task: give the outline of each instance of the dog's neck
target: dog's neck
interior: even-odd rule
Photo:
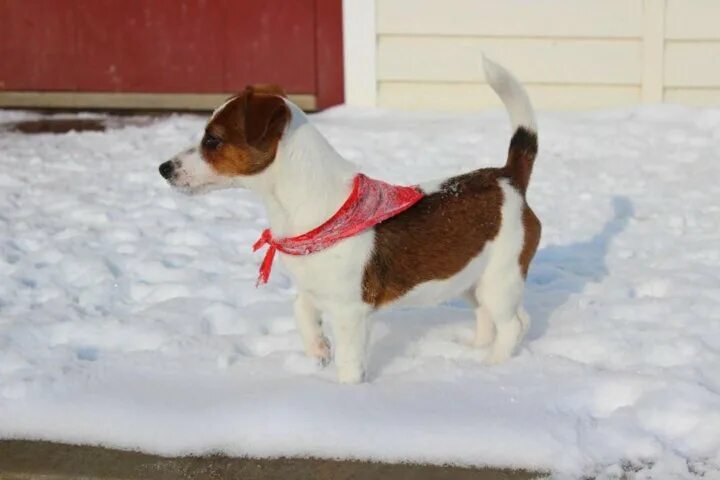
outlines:
[[[343,204],[351,192],[353,179],[358,172],[356,166],[343,159],[312,124],[298,107],[288,101],[293,116],[279,143],[275,160],[264,172],[247,179],[245,184],[260,195],[267,209],[271,229],[274,237],[288,237],[302,234],[320,225],[333,215]]]

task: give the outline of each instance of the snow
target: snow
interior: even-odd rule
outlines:
[[[261,255],[250,248],[267,224],[263,208],[249,191],[234,190],[189,198],[173,193],[156,171],[159,163],[198,139],[204,119],[187,115],[101,132],[36,135],[0,134],[0,437],[42,439],[113,446],[170,455],[213,452],[252,456],[306,455],[470,465],[515,466],[553,471],[556,478],[596,475],[600,478],[720,478],[720,110],[660,106],[591,113],[546,113],[539,115],[541,149],[527,197],[543,223],[543,239],[528,279],[525,304],[534,321],[528,337],[512,361],[494,368],[480,365],[484,352],[470,347],[474,323],[470,308],[461,301],[419,310],[388,309],[375,317],[369,383],[357,386],[337,385],[333,366],[322,368],[304,356],[291,314],[292,288],[279,263],[268,285],[254,288]],[[362,165],[368,175],[394,182],[412,184],[503,162],[510,134],[504,111],[467,115],[404,113],[338,108],[312,118],[344,156]],[[32,113],[0,112],[0,122],[32,118]]]

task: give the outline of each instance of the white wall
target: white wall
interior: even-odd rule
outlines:
[[[485,83],[479,63],[482,52],[511,69],[526,85],[533,100],[539,107],[564,109],[620,106],[635,103],[670,102],[692,104],[720,104],[720,0],[345,0],[345,28],[350,30],[350,39],[362,38],[361,47],[346,45],[346,86],[348,103],[386,107],[471,110],[498,105],[498,100]]]

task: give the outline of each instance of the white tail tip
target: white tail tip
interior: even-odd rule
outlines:
[[[507,110],[512,124],[513,132],[520,127],[524,127],[534,132],[538,131],[534,112],[528,96],[525,90],[518,80],[506,69],[483,55],[482,60],[482,65],[485,72],[486,79],[492,88],[501,99]]]

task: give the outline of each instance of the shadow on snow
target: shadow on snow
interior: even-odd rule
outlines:
[[[600,282],[608,273],[606,258],[612,240],[625,229],[635,212],[629,197],[617,196],[612,199],[613,215],[596,235],[587,240],[565,245],[549,245],[539,250],[532,262],[525,289],[525,304],[533,322],[525,341],[535,339],[543,335],[547,329],[549,319],[553,312],[564,304],[574,295],[582,292],[588,284]],[[468,341],[472,338],[474,327],[474,316],[467,303],[462,300],[455,300],[437,308],[427,309],[390,309],[377,315],[377,320],[384,325],[372,347],[370,358],[370,375],[374,376],[386,366],[438,327],[466,326]]]

